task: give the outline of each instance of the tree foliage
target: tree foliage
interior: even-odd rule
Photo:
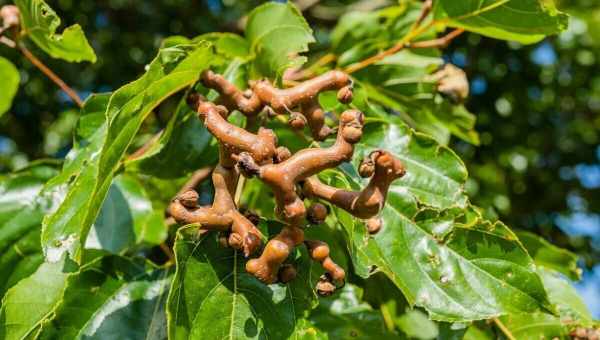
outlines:
[[[576,330],[595,332],[596,322],[568,281],[579,279],[576,256],[533,233],[512,230],[485,207],[477,207],[468,193],[468,168],[451,146],[478,147],[481,140],[475,128],[475,116],[463,105],[468,87],[463,71],[446,69],[442,49],[463,32],[527,45],[567,29],[568,17],[547,0],[405,1],[379,8],[344,13],[327,34],[310,25],[294,3],[269,2],[252,9],[245,18],[243,33],[213,32],[192,37],[172,36],[164,38],[156,55],[135,80],[109,93],[90,94],[77,113],[70,149],[64,158],[37,161],[0,177],[0,288],[3,296],[0,312],[0,338],[125,338],[216,339],[220,338],[327,339],[354,338],[489,339],[501,336],[511,339],[568,338]],[[336,68],[351,74],[355,92],[352,104],[340,104],[331,93],[322,93],[317,100],[331,113],[354,107],[364,113],[366,118],[362,139],[355,149],[357,159],[381,148],[388,150],[406,166],[406,177],[393,183],[381,213],[382,231],[369,235],[364,222],[334,205],[324,225],[307,228],[306,233],[331,244],[331,257],[349,273],[346,286],[331,297],[319,297],[313,287],[324,270],[311,261],[305,248],[300,248],[290,256],[298,272],[295,281],[265,285],[243,269],[247,259],[233,249],[221,247],[216,233],[204,233],[198,225],[178,226],[165,217],[165,208],[195,170],[217,164],[218,145],[185,101],[191,88],[214,100],[218,94],[199,83],[201,71],[216,70],[239,87],[263,77],[284,86]],[[96,55],[78,24],[57,33],[61,20],[45,1],[16,1],[21,26],[5,28],[3,38],[14,40],[16,49],[31,43],[53,58],[69,62],[96,61]],[[283,227],[274,212],[274,194],[258,180],[247,180],[239,189],[241,207],[261,214],[259,229],[269,238]],[[356,191],[367,183],[357,172],[357,162],[320,173],[321,182]],[[19,83],[19,72],[9,60],[0,57],[0,114],[9,109]],[[294,133],[284,122],[274,119],[266,123],[293,152],[316,143],[306,131]],[[199,184],[200,201],[210,202],[213,188],[207,183]],[[229,120],[240,127],[247,123],[243,116],[235,113]],[[338,118],[328,113],[326,121],[331,126]]]

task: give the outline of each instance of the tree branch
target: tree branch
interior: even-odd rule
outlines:
[[[343,71],[349,74],[353,73],[377,62],[406,48],[424,48],[445,47],[454,39],[464,32],[464,29],[455,29],[443,37],[431,40],[411,43],[412,38],[413,39],[425,30],[431,26],[430,24],[419,29],[417,28],[412,34],[410,33],[398,43],[389,49],[381,52],[373,56],[355,64],[349,66]]]
[[[21,44],[18,44],[18,48],[25,57],[35,66],[51,80],[77,104],[80,108],[83,107],[83,101],[71,87],[70,87],[57,75],[40,60],[29,51],[26,47]]]
[[[131,161],[136,159],[140,157],[147,151],[148,151],[155,142],[159,139],[162,134],[164,130],[161,129],[161,130],[154,135],[143,144],[140,148],[136,150],[131,154],[127,157],[126,161]]]
[[[454,39],[461,35],[465,31],[461,27],[450,32],[444,36],[439,38],[425,41],[420,41],[408,44],[407,47],[412,49],[425,48],[442,48],[447,47],[450,42]]]

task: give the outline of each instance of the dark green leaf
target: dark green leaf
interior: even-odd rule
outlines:
[[[342,16],[331,34],[333,52],[338,56],[337,60],[338,66],[343,66],[361,61],[395,44],[400,40],[404,38],[421,12],[421,4],[416,1],[407,1],[394,6],[389,6],[373,12],[361,11],[350,12]],[[421,34],[421,38],[433,38],[434,31],[430,30]]]
[[[18,6],[21,14],[21,24],[24,31],[33,42],[52,57],[63,59],[70,62],[76,62],[87,61],[96,62],[96,56],[85,37],[84,32],[78,24],[67,27],[61,34],[57,34],[56,31],[62,22],[53,9],[42,0],[15,0],[16,5]]]
[[[442,144],[447,144],[451,134],[476,146],[479,142],[478,133],[474,130],[476,118],[461,105],[453,105],[435,93],[436,89],[429,84],[419,82],[426,81],[425,74],[416,79],[398,79],[394,82],[383,82],[382,77],[377,75],[377,68],[370,71],[371,82],[361,83],[369,100],[392,110],[400,116],[402,120],[417,130],[430,135]]]

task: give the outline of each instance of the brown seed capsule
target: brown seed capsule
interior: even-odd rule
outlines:
[[[292,112],[288,121],[288,124],[293,128],[297,130],[301,130],[302,129],[306,126],[307,122],[306,118],[301,114],[297,112]]]
[[[328,208],[324,205],[320,203],[315,203],[311,205],[307,211],[307,220],[312,224],[318,225],[319,224],[323,223],[327,217],[328,213]]]
[[[366,223],[368,232],[372,235],[377,233],[381,230],[382,224],[382,219],[378,217],[374,217],[369,219]]]
[[[324,260],[329,256],[330,252],[328,245],[324,243],[320,242],[315,242],[311,243],[313,244],[309,244],[309,250],[313,259],[318,262],[322,262]]]
[[[367,178],[372,177],[375,171],[375,164],[370,158],[366,158],[361,161],[361,162],[358,169],[360,177]]]
[[[326,219],[328,207],[316,202],[307,210],[303,198],[323,201],[343,209],[360,219],[367,220],[367,226],[372,234],[382,227],[379,219],[368,220],[379,213],[383,205],[391,182],[405,174],[401,162],[385,151],[370,154],[370,163],[365,163],[358,169],[362,176],[371,177],[368,186],[360,191],[351,191],[337,188],[320,183],[317,176],[321,172],[351,160],[355,144],[361,139],[365,116],[359,110],[349,109],[341,113],[336,130],[325,125],[326,115],[318,100],[321,91],[337,91],[337,99],[344,104],[353,100],[352,81],[348,75],[340,71],[331,71],[292,87],[283,89],[276,88],[267,80],[249,82],[250,90],[242,90],[229,82],[226,78],[207,69],[200,77],[204,85],[219,93],[215,103],[208,101],[198,93],[190,93],[187,99],[189,105],[196,110],[198,117],[219,143],[219,163],[212,172],[212,179],[215,190],[214,200],[210,206],[198,207],[198,193],[191,191],[183,193],[171,202],[167,212],[180,224],[200,224],[203,231],[218,231],[221,245],[239,249],[247,256],[260,247],[263,235],[256,226],[260,221],[256,215],[241,211],[235,194],[240,173],[248,177],[255,176],[272,190],[276,205],[275,210],[286,226],[266,244],[260,256],[247,262],[245,266],[248,273],[265,283],[288,282],[297,275],[296,268],[284,264],[295,248],[305,242],[312,260],[319,263],[325,273],[315,287],[319,294],[325,296],[330,295],[345,282],[347,272],[330,257],[330,249],[326,242],[315,240],[305,240],[303,227],[307,219],[313,223],[321,223]],[[298,130],[308,126],[315,141],[322,141],[331,133],[337,133],[334,144],[324,147],[315,145],[292,154],[286,147],[278,146],[276,135],[270,129],[254,127],[264,124],[251,124],[249,130],[230,123],[227,119],[230,112],[236,111],[253,118],[262,109],[270,116],[289,115],[289,124]]]
[[[229,246],[233,248],[238,250],[242,249],[243,245],[243,241],[241,235],[240,235],[236,233],[231,233],[228,238],[228,242]]]
[[[250,178],[258,174],[260,170],[258,166],[254,161],[251,155],[245,152],[243,152],[238,155],[231,155],[237,161],[236,165],[240,173],[242,173],[245,177]]]
[[[353,94],[352,87],[350,86],[345,86],[338,91],[337,96],[338,101],[344,104],[348,104],[352,102],[353,98]]]
[[[297,271],[295,267],[293,265],[289,264],[283,264],[279,270],[278,274],[278,278],[280,282],[285,283],[289,282],[295,279],[297,275]]]
[[[198,201],[199,197],[198,193],[194,190],[188,190],[177,196],[177,198],[185,207],[192,208],[196,208],[198,205]]]
[[[326,274],[325,274],[320,277],[320,278],[316,285],[316,290],[319,295],[325,297],[330,296],[335,292],[336,288],[336,287],[331,281],[330,277]]]
[[[257,235],[250,233],[248,233],[245,238],[245,256],[247,257],[256,251],[261,245],[261,240]]]
[[[353,144],[358,142],[362,136],[362,128],[364,124],[364,117],[362,113],[356,110],[347,110],[340,115],[340,120],[343,126],[341,132],[344,139],[349,143]]]
[[[281,146],[276,149],[275,160],[274,158],[274,163],[280,163],[290,158],[292,154],[288,148]]]

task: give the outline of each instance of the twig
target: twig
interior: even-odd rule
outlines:
[[[71,87],[70,87],[58,76],[40,60],[29,51],[26,47],[21,44],[18,44],[18,48],[25,57],[35,66],[66,93],[79,107],[83,107],[83,101]]]
[[[178,195],[195,188],[202,182],[209,177],[212,172],[213,168],[211,167],[205,167],[195,171],[189,179],[184,184],[180,189],[177,194]]]
[[[135,160],[136,159],[140,157],[159,139],[163,132],[163,130],[161,130],[155,134],[138,149],[132,153],[132,154],[127,157],[127,161]]]
[[[205,167],[195,171],[191,176],[182,186],[177,193],[175,197],[179,196],[185,192],[191,190],[195,188],[203,181],[211,175],[213,168],[211,167]],[[167,215],[164,222],[167,227],[177,224],[177,223],[173,217],[169,216],[167,211]]]
[[[4,36],[0,36],[0,43],[4,44],[11,48],[15,48],[16,47],[16,43],[12,40]]]
[[[493,318],[493,321],[494,323],[501,332],[510,340],[516,340],[516,338],[514,336],[506,326],[497,318]]]
[[[381,60],[402,50],[407,46],[407,42],[403,40],[398,43],[387,50],[381,52],[373,56],[359,62],[355,64],[349,65],[344,71],[349,74],[351,74],[373,64]]]
[[[433,22],[425,26],[418,28],[414,31],[407,34],[402,40],[392,47],[360,62],[349,66],[344,71],[349,74],[350,74],[362,69],[375,63],[406,48],[419,48],[440,47],[444,47],[457,37],[464,32],[464,29],[455,29],[443,37],[431,40],[412,43],[410,42],[421,33],[432,26]]]
[[[412,30],[418,28],[425,19],[428,16],[431,11],[433,4],[433,0],[425,0],[422,7],[421,12],[418,18],[415,22],[412,27]]]
[[[439,38],[425,41],[420,41],[408,44],[407,48],[408,47],[412,49],[425,48],[442,48],[447,47],[450,42],[457,37],[461,35],[465,31],[461,27],[450,32],[444,36]]]
[[[284,81],[289,83],[300,80],[312,77],[316,75],[316,69],[327,64],[336,60],[337,56],[333,53],[329,53],[324,55],[312,64],[308,68],[301,70],[296,71],[298,72],[293,72],[285,77]]]

